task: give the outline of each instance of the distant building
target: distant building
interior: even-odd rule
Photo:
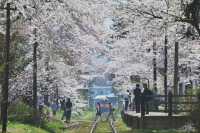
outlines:
[[[117,99],[114,93],[113,87],[112,85],[112,81],[110,81],[109,77],[94,77],[96,78],[92,78],[94,79],[90,81],[89,86],[89,105],[90,107],[94,107],[96,103],[100,100],[104,100],[102,99],[98,99],[101,97],[107,97],[108,102],[110,102],[115,106],[117,103]]]

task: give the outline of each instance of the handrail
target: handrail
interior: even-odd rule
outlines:
[[[197,95],[173,95],[173,97],[197,97]]]
[[[172,97],[193,97],[197,98],[197,95],[172,95]],[[146,95],[145,97],[153,98],[152,97],[154,98],[159,97],[163,97],[164,99],[165,95]],[[167,96],[168,96],[168,95],[167,94]]]
[[[192,102],[172,102],[172,104],[198,104],[200,102],[196,101],[197,102],[190,101]]]

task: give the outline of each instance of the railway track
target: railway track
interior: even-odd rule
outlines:
[[[95,133],[96,130],[99,125],[100,123],[101,125],[101,121],[99,117],[98,119],[94,121],[91,127],[91,129],[89,133]],[[114,121],[111,119],[109,119],[109,122],[108,120],[110,128],[112,133],[117,133],[116,126],[115,128]]]
[[[100,122],[100,118],[98,118],[98,119],[94,121],[91,128],[90,133],[95,133],[95,131],[99,122]]]
[[[109,124],[112,130],[112,133],[117,133],[116,127],[115,127],[113,119],[110,119],[109,122]]]

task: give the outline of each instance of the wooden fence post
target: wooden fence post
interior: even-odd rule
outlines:
[[[173,96],[171,91],[169,91],[168,96],[168,116],[172,116],[172,98]]]

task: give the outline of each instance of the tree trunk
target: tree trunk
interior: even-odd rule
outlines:
[[[154,92],[157,93],[157,67],[156,54],[157,54],[156,51],[157,53],[156,48],[156,42],[154,42],[153,45],[153,51],[154,55],[153,62],[153,84]]]
[[[165,39],[164,54],[165,54],[164,65],[164,86],[165,100],[165,112],[167,109],[167,100],[168,102],[167,97],[168,93],[167,84],[167,73],[168,67],[167,69],[168,65],[168,60],[167,56],[168,52],[167,47],[168,49],[167,45],[168,41],[167,39],[167,35],[166,34]]]
[[[174,64],[174,95],[177,95],[178,93],[178,59],[179,61],[178,56],[178,42],[175,42],[175,51]]]
[[[4,54],[5,52],[5,62],[4,60],[5,65],[4,76],[4,80],[2,89],[2,93],[1,110],[2,127],[2,133],[6,133],[7,131],[8,111],[7,113],[8,107],[8,97],[9,81],[9,64],[10,48],[10,3],[8,3],[7,6],[6,11],[7,9],[7,14],[6,31],[6,37],[5,50]]]
[[[33,57],[33,105],[34,109],[37,109],[37,56],[36,58],[37,50],[37,46],[38,45],[34,44]]]
[[[33,107],[34,111],[33,118],[36,123],[37,123],[38,119],[37,114],[37,45],[38,45],[36,41],[33,45]],[[35,30],[35,35],[36,33],[36,28]]]

